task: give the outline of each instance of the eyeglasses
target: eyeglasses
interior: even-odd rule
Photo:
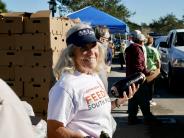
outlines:
[[[109,40],[109,39],[105,37],[101,37],[101,41],[104,42],[108,42]]]

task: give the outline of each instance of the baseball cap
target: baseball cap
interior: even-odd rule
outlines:
[[[83,28],[85,29],[81,29],[73,33],[69,36],[68,37],[66,40],[67,45],[72,44],[76,45],[78,47],[82,47],[86,45],[87,44],[93,43],[97,42],[97,40],[94,32],[92,28]]]
[[[139,30],[135,30],[131,32],[130,35],[135,38],[136,38],[138,34],[141,34],[141,31]]]
[[[144,35],[142,34],[137,34],[137,37],[136,38],[141,41],[145,41],[146,39]]]

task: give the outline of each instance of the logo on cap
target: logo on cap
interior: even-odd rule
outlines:
[[[90,29],[84,29],[86,30],[81,30],[78,32],[78,36],[82,36],[91,34],[95,34],[93,33],[95,32]]]

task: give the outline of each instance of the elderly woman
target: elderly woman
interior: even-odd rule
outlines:
[[[63,51],[61,56],[56,66],[54,71],[56,75],[60,77],[56,84],[52,88],[49,93],[48,116],[48,138],[83,138],[89,136],[97,138],[101,135],[101,131],[107,132],[111,138],[115,130],[116,124],[111,114],[111,109],[112,109],[122,104],[136,92],[138,88],[134,85],[129,87],[129,93],[128,97],[124,91],[124,97],[116,100],[115,101],[111,101],[100,78],[98,74],[99,70],[104,66],[104,59],[101,47],[96,38],[93,29],[89,25],[81,23],[74,26],[68,31],[66,40],[67,44],[67,48]]]

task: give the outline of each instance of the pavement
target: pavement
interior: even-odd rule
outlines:
[[[122,106],[113,110],[112,114],[115,119],[117,123],[117,128],[114,134],[113,138],[184,138],[184,106],[183,108],[184,100],[184,96],[172,95],[167,93],[167,87],[166,89],[163,82],[158,86],[160,86],[158,92],[153,99],[157,104],[157,105],[150,108],[152,112],[157,118],[163,122],[162,126],[147,126],[143,124],[132,125],[128,125],[127,122],[127,116],[128,118],[127,109],[127,104],[129,103],[126,103]],[[112,85],[115,82],[125,77],[125,71],[126,67],[125,66],[123,70],[119,68],[121,67],[118,63],[118,59],[115,57],[113,61],[112,68],[108,78],[109,86],[109,90]],[[137,117],[142,118],[142,114],[140,110]],[[114,97],[109,93],[110,96],[113,101]]]

